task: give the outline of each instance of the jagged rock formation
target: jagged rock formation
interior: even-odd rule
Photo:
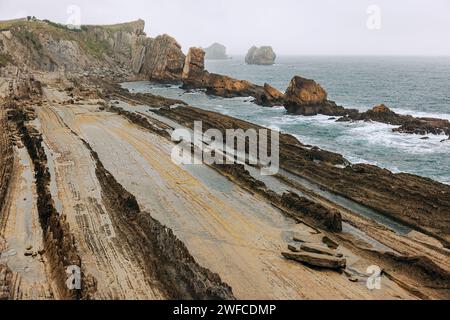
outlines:
[[[205,59],[212,60],[223,60],[230,59],[226,52],[226,48],[223,44],[215,43],[210,46],[204,49],[205,53]]]
[[[181,50],[181,47],[176,40],[168,35],[163,35],[153,39],[146,39],[147,44],[142,47],[140,56],[143,56],[142,63],[138,63],[135,72],[145,78],[156,81],[165,82],[180,82],[184,64],[185,56]]]
[[[248,64],[255,65],[272,65],[274,64],[276,59],[276,55],[271,46],[264,46],[259,48],[255,46],[254,46],[249,49],[249,50],[245,58],[245,62]]]
[[[180,45],[171,37],[167,35],[159,36],[153,39],[146,36],[144,30],[145,24],[143,20],[138,20],[133,22],[106,26],[82,26],[80,30],[72,30],[65,26],[48,21],[36,21],[16,20],[2,27],[0,33],[0,67],[9,63],[21,67],[44,71],[75,72],[104,77],[134,76],[138,78],[164,82],[180,82],[185,58]],[[22,52],[18,56],[16,52]]]
[[[352,113],[338,121],[372,121],[401,126],[398,128],[392,129],[396,132],[415,134],[425,135],[430,133],[439,135],[440,134],[445,134],[450,135],[450,122],[447,120],[432,118],[418,118],[408,115],[401,115],[394,112],[383,104],[382,104],[362,113]]]
[[[342,107],[337,106],[334,102],[327,100],[327,92],[318,84],[314,80],[303,78],[299,76],[295,76],[291,81],[285,93],[284,102],[284,106],[289,113],[300,115],[311,116],[319,114],[323,114],[333,116],[339,115],[342,116],[346,115],[350,110],[347,110]]]
[[[204,49],[192,47],[194,48],[190,48],[185,60],[184,65],[182,76],[183,86],[185,89],[202,87],[207,84],[205,82],[207,81],[204,63],[205,55]]]
[[[253,84],[248,81],[234,79],[230,77],[212,73],[210,73],[204,69],[204,58],[205,54],[203,50],[199,48],[191,48],[186,58],[182,77],[184,89],[206,89],[207,94],[229,98],[236,97],[243,97],[250,96],[255,98],[255,103],[265,106],[281,105],[283,101],[283,95],[279,91],[267,84],[260,86]]]
[[[429,118],[418,118],[408,115],[400,115],[394,112],[382,104],[362,113],[355,109],[348,109],[338,105],[334,102],[327,99],[327,92],[318,84],[313,80],[295,76],[291,81],[286,91],[284,98],[284,105],[288,113],[306,116],[312,116],[320,114],[331,116],[337,116],[342,117],[336,121],[342,122],[351,121],[372,121],[401,126],[397,128],[392,131],[415,134],[445,134],[450,135],[450,123],[448,120]]]

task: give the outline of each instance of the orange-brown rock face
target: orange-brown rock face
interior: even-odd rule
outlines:
[[[321,114],[333,116],[343,116],[350,112],[354,112],[354,110],[348,110],[340,106],[337,106],[336,103],[327,100],[327,92],[318,84],[313,80],[303,78],[299,76],[295,76],[291,81],[286,91],[284,99],[284,106],[289,113],[301,115],[310,116]]]
[[[299,76],[295,76],[291,81],[285,95],[286,103],[290,104],[305,105],[315,105],[324,103],[327,99],[327,92],[318,84],[312,80],[303,78]]]
[[[204,64],[205,54],[204,50],[200,48],[190,48],[185,60],[182,76],[183,86],[184,89],[188,89],[201,88],[205,87],[207,80],[208,75],[204,68]]]
[[[284,101],[284,94],[282,93],[278,90],[270,85],[266,83],[264,84],[264,88],[266,95],[267,99],[270,101],[275,101],[282,105]]]
[[[186,56],[185,63],[182,75],[183,89],[205,89],[208,94],[229,98],[236,97],[245,97],[250,96],[255,98],[255,103],[266,106],[282,105],[284,96],[281,92],[267,84],[260,86],[254,84],[248,81],[235,79],[230,77],[218,74],[210,73],[204,69],[204,64],[205,52],[200,48],[190,48],[188,55]]]
[[[149,79],[154,81],[169,82],[180,82],[182,79],[182,74],[185,61],[185,56],[181,50],[181,47],[174,38],[167,35],[163,35],[150,40],[149,43],[145,49],[145,52],[142,67],[140,74],[142,74]]]

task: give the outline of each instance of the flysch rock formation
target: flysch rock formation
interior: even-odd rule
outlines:
[[[219,43],[215,43],[210,46],[206,48],[204,48],[205,54],[205,59],[210,60],[226,60],[231,58],[227,55],[226,47],[223,45]]]
[[[139,79],[166,82],[180,82],[185,58],[180,45],[170,36],[164,35],[153,38],[147,37],[144,31],[145,24],[143,20],[120,24],[104,26],[81,26],[81,29],[70,29],[66,26],[47,21],[35,21],[17,20],[12,22],[0,24],[0,56],[4,57],[4,60],[17,66],[50,72],[61,72],[84,73],[88,76],[97,76],[104,77],[113,75],[117,77],[128,77],[133,76]],[[21,51],[21,55],[14,54]]]
[[[254,46],[249,49],[249,50],[245,58],[245,62],[248,64],[253,65],[272,65],[274,64],[276,59],[276,55],[271,46],[266,46],[258,47]]]
[[[192,129],[195,121],[202,121],[204,130],[215,129],[223,133],[230,129],[265,129],[256,124],[190,106],[183,102],[146,93],[132,93],[117,84],[125,79],[143,79],[165,82],[182,81],[187,88],[204,88],[211,94],[227,96],[255,95],[255,99],[284,102],[284,95],[268,85],[261,86],[204,71],[204,52],[193,48],[185,58],[175,40],[167,36],[151,39],[144,37],[142,21],[112,26],[83,26],[78,32],[48,21],[0,21],[0,182],[0,299],[371,299],[448,299],[450,276],[449,186],[432,180],[409,174],[398,174],[367,164],[352,164],[341,155],[302,143],[292,135],[280,134],[280,170],[278,175],[261,178],[258,165],[200,163],[193,172],[173,162],[171,133],[181,126]],[[327,94],[312,82],[296,79],[290,103],[317,108],[328,101]],[[376,264],[383,270],[381,290],[367,291],[365,269]],[[66,284],[68,266],[79,266],[83,287],[72,291]],[[379,106],[376,111],[380,120],[387,111]]]

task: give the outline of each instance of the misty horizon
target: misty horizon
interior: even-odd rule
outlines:
[[[444,41],[450,30],[450,20],[447,16],[450,11],[450,2],[443,0],[434,1],[432,7],[426,5],[425,0],[404,1],[392,3],[386,0],[373,1],[349,0],[338,3],[328,0],[311,2],[305,1],[281,0],[275,5],[268,1],[251,2],[223,1],[183,1],[141,0],[129,1],[128,7],[123,7],[123,2],[111,0],[98,1],[94,3],[84,0],[73,1],[65,0],[50,4],[49,0],[44,0],[38,4],[27,0],[18,1],[4,0],[0,5],[0,20],[8,20],[30,16],[65,24],[69,21],[71,15],[68,11],[69,5],[75,5],[80,9],[80,24],[113,24],[142,19],[146,22],[145,31],[150,38],[162,34],[171,34],[180,44],[184,52],[194,46],[205,48],[216,42],[226,46],[229,55],[238,56],[244,55],[251,46],[271,45],[278,56],[450,56],[450,42]],[[370,28],[369,23],[376,23]]]

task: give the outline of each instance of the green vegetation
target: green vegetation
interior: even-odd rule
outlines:
[[[102,26],[88,25],[83,25],[78,29],[72,29],[66,25],[46,20],[40,20],[32,16],[26,18],[6,21],[0,21],[0,31],[5,30],[9,30],[26,46],[35,48],[36,50],[40,51],[44,48],[38,36],[40,34],[48,35],[56,41],[64,40],[77,42],[81,49],[98,59],[103,59],[105,55],[112,55],[112,50],[111,46],[108,41],[103,39],[104,31],[112,37],[114,33],[118,31],[133,32],[137,26],[137,21],[129,23],[123,23],[119,24]]]
[[[0,54],[0,68],[4,67],[10,63],[13,63],[13,59],[12,58],[9,54],[1,53]]]
[[[43,22],[47,23],[47,24],[56,28],[62,29],[71,32],[82,32],[83,30],[83,26],[80,27],[82,28],[71,28],[67,25],[62,24],[53,22],[48,20],[43,20]]]
[[[102,59],[104,54],[108,55],[112,53],[112,49],[107,41],[100,41],[91,36],[86,36],[80,44],[81,44],[81,46],[85,48],[90,54],[99,59]]]
[[[24,28],[16,28],[11,30],[14,35],[15,36],[24,44],[26,45],[30,43],[32,44],[35,49],[39,51],[42,50],[42,45],[39,39],[36,35],[36,34]]]

